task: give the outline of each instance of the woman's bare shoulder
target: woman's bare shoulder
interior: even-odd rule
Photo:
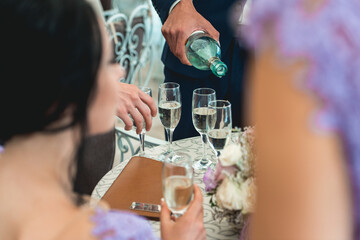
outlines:
[[[256,125],[258,134],[259,168],[258,184],[259,190],[258,219],[263,219],[254,224],[254,231],[255,239],[272,238],[294,239],[295,235],[299,239],[308,239],[315,235],[320,239],[336,238],[347,239],[345,235],[351,233],[351,194],[346,170],[345,159],[340,138],[336,132],[323,130],[317,131],[317,126],[310,120],[312,115],[321,109],[323,103],[320,98],[301,86],[310,72],[310,63],[300,57],[286,63],[276,56],[276,45],[262,52],[256,59],[252,73],[251,113],[252,119]],[[272,219],[271,229],[263,225],[265,219]],[[325,232],[321,230],[325,227],[330,230]],[[296,230],[301,226],[301,231]]]

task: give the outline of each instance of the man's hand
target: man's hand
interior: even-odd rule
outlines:
[[[198,30],[202,30],[206,32],[217,41],[219,41],[219,32],[203,17],[198,13],[193,5],[192,0],[181,0],[173,9],[164,24],[161,30],[163,35],[167,42],[172,52],[182,63],[187,65],[191,65],[187,58],[185,54],[185,46],[187,39],[194,31]]]
[[[132,130],[133,122],[129,115],[133,118],[137,129],[136,130],[137,134],[140,134],[143,127],[143,119],[146,123],[146,130],[150,130],[152,123],[152,117],[155,117],[157,113],[157,108],[153,98],[141,91],[137,86],[130,84],[123,83],[119,82],[120,83],[118,96],[119,104],[117,110],[117,116],[124,122],[125,126],[125,130]]]

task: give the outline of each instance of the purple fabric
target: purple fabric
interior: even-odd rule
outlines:
[[[158,239],[154,234],[150,225],[144,218],[138,216],[127,212],[123,212],[115,210],[106,211],[100,207],[96,208],[91,220],[95,223],[92,234],[96,237],[101,240],[156,240]]]
[[[203,178],[203,181],[205,185],[205,191],[208,192],[213,191],[217,186],[217,180],[216,182],[214,171],[213,171],[210,166],[206,171]]]
[[[271,39],[276,41],[278,48],[279,58],[287,62],[298,57],[307,59],[311,63],[310,73],[307,77],[305,82],[300,83],[305,89],[309,90],[317,96],[323,104],[322,108],[310,118],[310,126],[315,129],[324,129],[335,131],[342,140],[342,144],[346,152],[346,158],[353,188],[355,208],[355,222],[356,232],[354,238],[359,240],[360,210],[360,106],[360,0],[325,0],[323,5],[312,11],[305,9],[303,0],[254,0],[252,6],[252,13],[250,18],[251,26],[241,29],[240,34],[255,51],[255,53],[259,53],[267,40]],[[269,37],[269,28],[273,35]]]
[[[1,154],[4,150],[3,146],[0,145],[0,152]]]

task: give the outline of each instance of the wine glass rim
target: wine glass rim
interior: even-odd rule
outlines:
[[[214,101],[210,101],[208,106],[214,108],[226,108],[231,107],[231,103],[227,100],[212,100]],[[218,107],[218,103],[223,103],[223,105],[219,106]],[[216,104],[214,107],[214,103]]]
[[[214,89],[210,88],[198,88],[193,90],[193,94],[202,95],[209,95],[216,94],[216,91]],[[208,93],[202,93],[199,91],[205,91],[207,90],[210,92]]]
[[[163,83],[159,85],[159,88],[166,89],[175,89],[180,87],[181,86],[177,83],[173,82],[165,82],[167,83]]]

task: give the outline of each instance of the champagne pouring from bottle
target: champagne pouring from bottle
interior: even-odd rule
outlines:
[[[188,59],[191,64],[196,68],[202,70],[211,70],[214,75],[220,78],[226,74],[228,68],[226,64],[221,61],[221,50],[218,42],[210,36],[210,35],[203,31],[196,31],[191,34],[186,43],[185,48],[185,52]]]

